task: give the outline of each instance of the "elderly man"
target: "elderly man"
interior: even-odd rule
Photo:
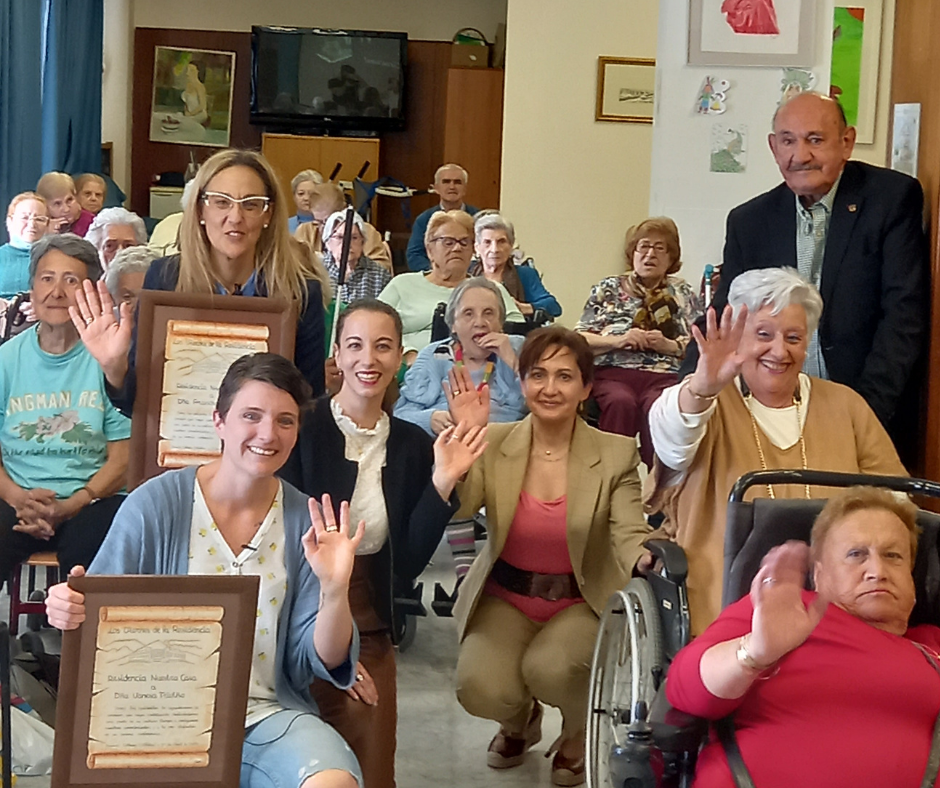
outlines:
[[[86,173],[78,176],[75,180],[78,201],[82,209],[96,215],[103,209],[107,191],[107,184],[101,176],[93,173]]]
[[[731,211],[728,217],[721,282],[713,302],[718,311],[724,307],[731,281],[746,269],[786,266],[795,267],[819,288],[825,304],[819,328],[811,338],[803,371],[850,386],[863,396],[890,434],[904,463],[910,466],[916,455],[919,377],[916,372],[926,347],[929,322],[929,249],[923,227],[923,192],[918,181],[906,175],[849,159],[855,143],[855,129],[847,125],[841,106],[827,96],[804,92],[778,108],[768,142],[785,182]],[[681,372],[694,370],[698,357],[697,348],[691,347]]]
[[[86,233],[86,239],[97,248],[103,269],[107,269],[116,255],[123,249],[147,244],[147,232],[143,221],[137,214],[120,207],[114,207],[100,211]]]
[[[440,196],[440,203],[423,212],[414,220],[411,237],[407,249],[407,260],[410,271],[420,271],[429,270],[431,266],[425,247],[425,233],[431,216],[438,211],[463,210],[472,216],[477,213],[478,209],[464,202],[469,174],[460,165],[451,163],[440,166],[435,174],[431,190]]]

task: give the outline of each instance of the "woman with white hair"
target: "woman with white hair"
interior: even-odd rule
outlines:
[[[99,211],[84,237],[97,248],[105,271],[119,251],[132,247],[147,244],[147,232],[143,221],[137,214],[120,207],[113,207]]]
[[[656,457],[646,496],[652,509],[664,511],[663,532],[686,550],[689,563],[688,589],[693,633],[700,634],[720,613],[727,497],[734,482],[746,472],[769,469],[805,469],[891,475],[907,475],[885,430],[862,397],[846,386],[801,373],[809,341],[819,321],[823,302],[816,288],[787,267],[747,271],[734,279],[720,322],[712,309],[707,313],[707,336],[691,327],[701,355],[694,373],[663,392],[650,411],[650,426]],[[827,498],[828,488],[769,484],[765,489],[751,488],[753,497],[786,498]]]
[[[114,257],[104,274],[105,284],[115,305],[128,304],[133,313],[136,308],[140,291],[142,290],[145,276],[151,265],[160,255],[148,246],[136,246],[120,250]]]
[[[479,211],[474,220],[474,243],[477,260],[471,265],[470,272],[472,276],[482,275],[487,279],[502,284],[513,298],[523,315],[532,315],[536,309],[542,309],[553,317],[559,317],[563,311],[556,299],[545,287],[537,270],[527,265],[517,266],[514,260],[515,234],[514,226],[497,211]]]

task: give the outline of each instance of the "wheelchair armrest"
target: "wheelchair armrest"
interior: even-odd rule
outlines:
[[[709,726],[708,720],[696,717],[676,709],[670,705],[666,697],[665,681],[656,694],[650,711],[649,722],[652,729],[654,742],[661,751],[671,753],[696,752],[707,735]]]
[[[402,615],[427,616],[427,611],[422,602],[423,587],[423,583],[418,583],[410,588],[398,588],[393,603],[398,614]]]
[[[684,583],[688,574],[688,561],[683,549],[672,541],[659,539],[651,539],[644,544],[656,558],[661,560],[666,577],[672,582],[678,584]]]

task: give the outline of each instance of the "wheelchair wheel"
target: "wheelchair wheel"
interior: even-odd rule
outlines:
[[[609,772],[609,760],[612,748],[625,745],[627,726],[633,721],[637,703],[643,700],[649,710],[663,676],[662,636],[657,604],[651,588],[645,580],[637,578],[631,580],[625,588],[611,597],[601,619],[591,667],[587,728],[586,771],[588,788],[621,788],[612,784]]]

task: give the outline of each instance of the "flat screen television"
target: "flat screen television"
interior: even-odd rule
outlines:
[[[252,31],[252,51],[250,121],[274,130],[326,132],[374,132],[404,129],[405,68],[407,60],[407,33],[253,26]]]

